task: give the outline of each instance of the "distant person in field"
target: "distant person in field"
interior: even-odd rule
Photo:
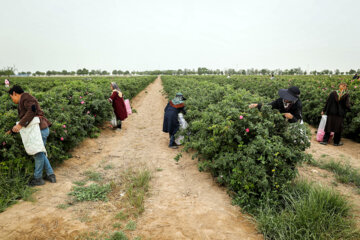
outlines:
[[[300,120],[301,122],[302,118],[302,104],[300,98],[299,100],[300,95],[300,91],[298,87],[294,86],[291,87],[287,89],[280,89],[278,92],[280,98],[279,98],[268,104],[271,105],[273,109],[276,109],[280,111],[283,115],[290,123],[294,123]],[[263,104],[259,103],[257,104],[251,104],[250,103],[249,108],[253,108],[257,107],[260,110]]]
[[[5,87],[8,88],[9,88],[10,83],[8,79],[5,79],[4,84],[5,82]]]
[[[359,79],[360,75],[359,77],[357,72],[353,77],[353,79]]]
[[[165,114],[164,115],[163,128],[163,132],[168,133],[169,133],[170,140],[169,145],[170,148],[176,148],[178,147],[175,142],[175,135],[179,129],[179,126],[178,115],[181,111],[183,114],[186,114],[184,101],[186,100],[182,93],[177,93],[174,99],[171,100],[167,105],[164,110]]]
[[[321,143],[322,145],[327,145],[331,132],[334,132],[334,146],[341,146],[344,144],[340,141],[341,139],[341,135],[343,128],[343,122],[347,111],[350,111],[350,97],[347,91],[347,83],[340,83],[338,90],[331,92],[327,99],[326,103],[321,114],[327,114],[327,120],[325,128],[325,134]]]
[[[50,121],[44,117],[44,113],[41,109],[37,99],[29,94],[24,92],[20,86],[15,85],[9,90],[9,94],[13,102],[18,105],[18,115],[20,119],[19,123],[12,128],[11,132],[15,133],[19,133],[21,129],[28,126],[35,116],[40,118],[40,127],[42,139],[45,146],[49,133],[49,128],[51,125]],[[54,173],[50,163],[45,152],[40,152],[34,155],[35,162],[35,166],[34,177],[29,183],[30,186],[44,185],[45,183],[43,179],[43,170],[45,167],[46,175],[44,179],[52,183],[56,183],[56,177]]]
[[[271,80],[275,79],[274,74],[271,74],[271,79],[270,77]]]
[[[125,105],[124,98],[123,100],[123,95],[118,86],[115,82],[112,82],[111,85],[112,94],[108,100],[112,103],[112,106],[114,110],[115,116],[116,116],[118,125],[117,126],[115,129],[121,129],[122,125],[122,121],[126,119],[128,117],[127,112]]]

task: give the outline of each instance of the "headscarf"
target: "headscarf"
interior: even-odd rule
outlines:
[[[184,100],[186,100],[183,95],[183,94],[179,92],[179,93],[176,94],[175,98],[171,100],[174,105],[176,105],[184,103]]]
[[[111,82],[111,85],[113,89],[113,91],[115,91],[120,95],[118,96],[122,97],[122,95],[121,91],[119,87],[115,82]]]
[[[346,89],[342,90],[338,89],[340,90],[336,90],[336,91],[338,95],[338,100],[339,100],[345,95],[348,93],[347,89],[347,84],[343,83],[342,82],[339,86],[341,85],[345,85],[346,87]]]

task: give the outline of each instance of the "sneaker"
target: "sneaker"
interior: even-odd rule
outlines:
[[[55,174],[50,174],[52,175],[46,175],[44,178],[44,180],[46,180],[52,183],[56,183],[56,178]]]
[[[43,179],[41,178],[34,178],[27,184],[30,186],[37,186],[44,185],[45,183]]]
[[[177,149],[179,147],[175,145],[171,146],[168,146],[173,149]]]
[[[338,144],[335,143],[332,145],[336,146],[342,146],[344,144],[341,142],[337,143]]]
[[[321,142],[320,143],[320,144],[325,145],[329,144],[328,143],[323,141]]]

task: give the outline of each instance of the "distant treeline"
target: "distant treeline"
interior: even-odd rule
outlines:
[[[360,69],[355,70],[351,69],[346,72],[342,72],[338,69],[334,70],[330,70],[326,69],[321,71],[314,70],[308,72],[300,68],[284,69],[286,70],[277,69],[273,70],[265,69],[253,69],[255,68],[247,69],[230,69],[222,70],[218,69],[214,70],[203,67],[199,67],[198,69],[189,69],[167,70],[136,71],[122,70],[113,70],[111,73],[105,70],[89,70],[85,68],[79,69],[76,71],[71,71],[63,70],[61,71],[49,70],[45,72],[39,71],[34,72],[30,72],[20,71],[16,73],[15,67],[8,67],[0,70],[0,76],[10,76],[14,75],[25,76],[57,76],[61,75],[66,76],[74,76],[99,75],[103,76],[114,75],[352,75],[356,73],[360,73]]]

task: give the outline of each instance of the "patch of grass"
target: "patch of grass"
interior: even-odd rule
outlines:
[[[121,211],[114,217],[117,219],[122,220],[126,220],[129,216],[129,214],[123,211]]]
[[[126,226],[125,229],[128,230],[132,231],[136,230],[136,222],[134,221],[129,221]]]
[[[33,188],[28,187],[27,184],[29,180],[29,177],[25,177],[24,178],[23,173],[18,173],[11,177],[0,174],[0,212],[2,212],[8,207],[15,203],[20,199],[22,199],[30,201],[34,201],[33,197],[32,199],[32,194],[37,190]]]
[[[126,185],[126,195],[129,202],[132,207],[135,208],[135,215],[137,215],[141,214],[144,210],[144,199],[145,195],[149,188],[149,182],[151,178],[151,173],[147,170],[145,170],[140,172],[136,172],[134,175],[130,176],[130,178]]]
[[[113,227],[114,228],[120,229],[122,227],[121,223],[115,223],[112,225]]]
[[[324,154],[322,154],[321,157],[322,158],[328,157],[330,155]]]
[[[114,168],[114,165],[113,164],[109,164],[105,166],[104,169],[105,170],[109,170]]]
[[[159,172],[162,171],[164,170],[161,168],[158,168],[155,170]]]
[[[330,162],[319,162],[315,161],[311,162],[311,164],[320,168],[323,169],[330,171],[334,173],[336,178],[339,182],[347,184],[351,183],[360,188],[360,174],[358,169],[353,168],[350,164],[346,163],[339,162],[332,160],[328,161]]]
[[[86,183],[86,181],[76,181],[72,183],[75,184],[79,186],[84,186]]]
[[[141,240],[141,237],[138,236],[133,239],[134,240]]]
[[[105,239],[108,240],[128,240],[128,238],[124,232],[120,231],[118,232],[113,233],[113,235],[109,238]]]
[[[110,184],[102,185],[103,186],[96,184],[92,184],[89,186],[74,186],[72,191],[68,194],[75,197],[76,201],[106,201],[108,200],[107,195],[111,190]]]
[[[352,183],[356,185],[356,186],[360,188],[360,175],[359,170],[355,169],[349,164],[348,163],[344,164],[340,162],[331,161],[323,164],[321,168],[331,171],[335,173],[336,179],[342,183]]]
[[[86,171],[84,174],[89,180],[99,182],[97,181],[101,181],[102,179],[101,173],[100,173],[93,171]]]
[[[132,113],[137,113],[137,110],[133,108],[132,109]]]
[[[56,206],[58,209],[66,209],[71,206],[68,204],[60,204]]]
[[[315,186],[304,181],[295,184],[285,193],[282,200],[283,206],[279,208],[265,203],[255,215],[258,222],[259,229],[264,235],[266,239],[286,240],[290,239],[295,240],[324,240],[347,239],[360,239],[360,232],[356,227],[354,218],[350,215],[351,207],[345,198],[338,193],[320,186]]]
[[[36,201],[33,196],[33,192],[34,193],[40,190],[41,189],[33,188],[27,187],[29,188],[25,188],[22,194],[23,196],[23,200],[26,201],[34,202]]]

